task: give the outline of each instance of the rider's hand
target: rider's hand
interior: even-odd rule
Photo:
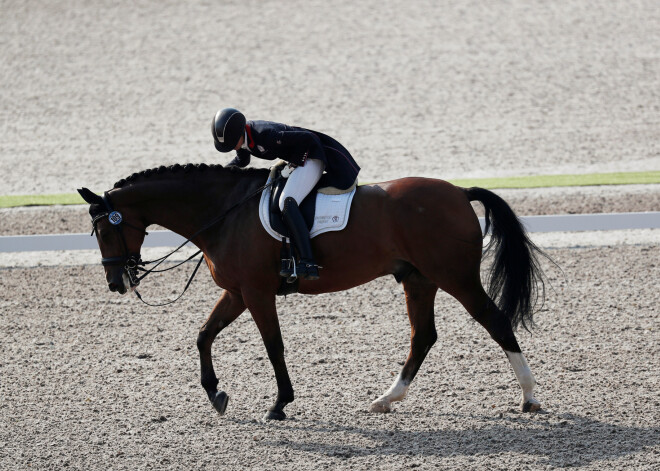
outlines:
[[[229,166],[233,166],[242,167],[240,168],[246,167],[249,163],[251,154],[248,152],[241,152],[241,150],[238,150],[235,158],[226,165]]]
[[[227,166],[231,166],[244,167],[247,165],[242,164],[242,163],[238,156],[237,156],[226,165]]]

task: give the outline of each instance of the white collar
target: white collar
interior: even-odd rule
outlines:
[[[245,131],[244,136],[244,141],[241,147],[242,149],[246,149],[249,150],[248,147],[247,142],[248,144],[248,138],[247,131]]]

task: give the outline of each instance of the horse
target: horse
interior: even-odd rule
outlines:
[[[534,412],[542,406],[534,396],[535,379],[513,333],[520,325],[529,329],[545,293],[539,255],[546,255],[532,243],[510,205],[494,193],[484,188],[462,188],[438,179],[411,177],[357,186],[347,226],[342,231],[325,233],[312,239],[312,248],[322,269],[319,281],[299,280],[297,292],[311,295],[349,289],[386,275],[394,275],[404,290],[411,333],[408,357],[391,387],[369,405],[370,412],[391,412],[393,402],[403,400],[425,357],[438,338],[434,318],[434,299],[439,288],[455,298],[505,352],[522,390],[521,411]],[[109,289],[122,295],[135,287],[135,268],[148,226],[158,224],[192,241],[201,251],[215,283],[224,290],[196,337],[201,369],[201,384],[217,412],[224,415],[228,401],[227,393],[218,388],[219,381],[214,370],[211,351],[215,337],[247,309],[257,325],[276,376],[277,396],[263,420],[285,420],[284,407],[295,399],[285,360],[284,348],[276,307],[276,296],[282,280],[279,275],[281,243],[266,233],[258,216],[258,198],[245,196],[258,194],[268,177],[268,169],[226,167],[202,164],[177,165],[141,171],[117,182],[103,197],[84,188],[77,191],[89,205]],[[492,236],[484,252],[484,235],[471,201],[479,201],[485,206],[486,232]],[[481,283],[480,266],[485,252],[492,253],[492,265],[487,275],[488,292]],[[220,214],[227,216],[212,225],[207,224]]]

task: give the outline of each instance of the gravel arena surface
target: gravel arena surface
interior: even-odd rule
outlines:
[[[402,288],[389,276],[344,293],[279,298],[278,309],[296,400],[286,408],[289,418],[281,423],[262,423],[261,418],[275,397],[275,378],[251,315],[245,313],[217,338],[214,350],[217,374],[230,399],[225,417],[216,414],[199,384],[196,333],[220,293],[205,271],[180,303],[166,308],[146,308],[133,297],[109,294],[99,265],[2,270],[3,290],[0,342],[1,359],[0,460],[1,468],[152,469],[543,469],[578,467],[582,469],[656,469],[660,464],[660,331],[657,313],[660,246],[619,246],[602,248],[549,250],[564,274],[545,264],[553,288],[533,334],[518,333],[520,343],[538,380],[537,396],[544,410],[530,415],[519,412],[520,389],[504,354],[453,298],[440,292],[435,307],[439,337],[404,400],[389,414],[367,413],[368,404],[388,388],[407,356],[409,333]],[[183,282],[183,275],[166,273],[144,285],[142,294],[153,300],[173,296]]]
[[[224,163],[232,158],[215,152],[209,126],[217,109],[231,105],[243,110],[249,118],[279,121],[325,132],[346,145],[362,168],[361,181],[381,181],[410,175],[451,178],[621,171],[660,170],[660,11],[657,0],[547,2],[542,0],[478,1],[413,0],[408,2],[373,0],[236,1],[112,0],[2,0],[0,19],[1,97],[0,116],[0,194],[70,193],[80,185],[100,191],[136,171],[161,165],[191,162]]]
[[[204,269],[178,304],[160,308],[145,307],[136,298],[109,293],[97,255],[93,264],[43,253],[44,263],[0,257],[0,469],[159,469],[296,470],[341,469],[526,469],[659,470],[660,466],[660,239],[659,230],[591,234],[602,242],[542,245],[562,269],[543,261],[549,281],[547,299],[532,335],[520,330],[517,337],[539,384],[535,393],[544,408],[535,414],[519,413],[520,387],[503,352],[452,297],[439,292],[434,309],[439,337],[405,398],[388,414],[369,414],[368,405],[391,385],[408,353],[410,332],[402,287],[389,276],[343,293],[277,298],[286,356],[296,396],[283,423],[261,422],[277,391],[273,371],[249,311],[221,333],[214,345],[215,370],[230,399],[225,416],[216,414],[200,384],[196,334],[221,293]],[[132,173],[161,165],[190,162],[227,163],[232,156],[215,153],[208,125],[217,108],[236,105],[252,119],[270,119],[316,129],[339,138],[362,165],[361,181],[373,182],[414,175],[448,179],[547,174],[660,170],[660,9],[656,0],[587,2],[499,1],[489,2],[395,1],[126,1],[0,0],[0,130],[0,194],[70,193],[82,185],[100,191]],[[660,185],[619,186],[498,191],[519,215],[646,211],[660,211]],[[0,209],[0,235],[88,232],[91,226],[85,206]],[[148,301],[170,299],[180,292],[192,265],[145,280],[141,292]]]

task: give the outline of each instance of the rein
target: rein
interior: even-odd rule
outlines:
[[[171,267],[159,270],[155,269],[171,256],[200,234],[224,219],[229,213],[241,206],[255,196],[263,192],[266,188],[271,187],[279,178],[263,185],[243,199],[233,205],[220,215],[205,225],[170,253],[155,260],[143,262],[139,253],[130,254],[123,233],[122,224],[128,227],[148,235],[147,231],[125,222],[121,214],[113,209],[108,192],[105,192],[102,198],[107,211],[94,217],[92,221],[93,228],[90,236],[96,232],[96,223],[106,216],[110,222],[117,230],[124,249],[124,256],[102,258],[102,266],[124,265],[124,269],[129,279],[130,287],[136,288],[146,276],[152,273],[160,273],[174,269],[191,260],[202,252],[201,248],[185,260]],[[159,304],[152,304],[143,300],[137,289],[133,290],[140,301],[147,305],[154,307],[169,305],[179,300],[187,290],[196,274],[204,258],[203,253],[182,292],[173,300]],[[143,266],[155,264],[152,268],[148,269]],[[145,272],[138,277],[138,271]]]

